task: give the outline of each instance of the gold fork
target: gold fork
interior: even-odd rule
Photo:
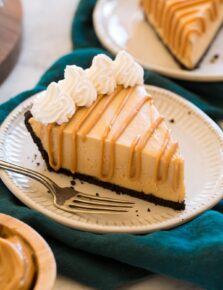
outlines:
[[[130,202],[126,200],[105,197],[101,197],[76,191],[75,189],[68,187],[63,188],[59,186],[53,181],[49,178],[36,171],[29,169],[7,162],[0,160],[0,168],[21,174],[29,177],[38,181],[46,187],[50,192],[53,196],[53,202],[56,207],[70,213],[75,213],[79,212],[84,213],[97,213],[116,214],[125,213],[129,211],[134,206],[134,202]]]

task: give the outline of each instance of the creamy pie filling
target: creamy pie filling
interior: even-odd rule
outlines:
[[[150,194],[151,192],[162,198],[166,198],[168,191],[168,199],[174,201],[183,201],[185,192],[183,179],[184,177],[184,162],[179,152],[179,148],[178,143],[173,142],[169,130],[166,125],[163,118],[156,109],[153,103],[153,100],[142,86],[134,86],[136,87],[125,89],[118,87],[115,92],[97,100],[91,107],[78,110],[68,123],[61,125],[54,124],[44,125],[35,120],[35,118],[31,118],[29,122],[48,154],[50,166],[56,171],[62,168],[69,170],[73,173],[77,172],[96,177],[102,180],[141,192]]]
[[[74,65],[66,67],[64,78],[58,82],[52,82],[47,88],[35,98],[31,110],[25,114],[25,123],[44,158],[49,169],[71,173],[90,179],[93,183],[102,182],[107,188],[116,186],[117,190],[138,196],[142,195],[144,199],[156,202],[171,201],[173,206],[183,209],[185,193],[184,180],[184,161],[180,153],[178,143],[173,140],[164,119],[155,107],[153,97],[144,89],[144,70],[126,51],[120,51],[113,61],[107,55],[100,54],[94,57],[90,68],[84,70]]]

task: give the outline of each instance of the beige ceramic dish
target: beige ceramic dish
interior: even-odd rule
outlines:
[[[35,254],[37,266],[37,272],[38,270],[36,281],[34,286],[32,290],[51,290],[54,286],[56,275],[56,265],[54,257],[52,252],[50,248],[43,238],[34,230],[26,224],[10,216],[4,214],[0,214],[0,225],[5,227],[21,236],[25,240],[26,240],[33,250]]]

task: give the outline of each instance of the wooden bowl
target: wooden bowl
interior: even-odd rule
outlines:
[[[30,246],[33,250],[35,254],[36,261],[37,267],[37,275],[35,284],[33,290],[52,290],[55,282],[56,276],[56,265],[54,257],[52,252],[50,248],[43,238],[39,235],[36,231],[26,224],[10,216],[4,214],[0,214],[0,225],[9,229],[21,236]]]

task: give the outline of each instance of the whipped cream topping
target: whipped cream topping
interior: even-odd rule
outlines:
[[[144,72],[142,67],[136,62],[135,61],[131,55],[124,51],[120,51],[117,55],[114,62],[114,74],[118,85],[123,85],[125,89],[126,88],[128,87],[132,87],[136,85],[142,85],[143,83],[143,78]]]
[[[113,92],[117,86],[115,78],[113,71],[113,61],[107,56],[103,54],[98,54],[100,55],[95,56],[93,60],[92,64],[90,68],[86,70],[86,73],[88,77],[96,87],[98,94],[109,94]]]
[[[60,86],[56,82],[52,82],[48,87],[46,91],[42,92],[35,100],[32,107],[31,112],[34,118],[35,118],[44,124],[54,123],[61,124],[68,121],[70,117],[72,117],[75,112],[75,104],[70,96],[61,90]]]
[[[65,79],[59,82],[58,84],[60,85],[61,89],[65,94],[70,96],[73,100],[76,106],[84,106],[88,107],[96,100],[97,96],[97,92],[95,87],[91,81],[91,80],[86,77],[86,75],[85,71],[81,68],[75,65],[71,65],[73,66],[67,66],[65,70]]]
[[[97,96],[97,92],[94,86],[91,81],[86,78],[83,78],[80,83],[76,86],[72,96],[77,106],[84,106],[88,107],[92,105],[92,103],[96,100]]]
[[[84,106],[89,107],[96,99],[98,95],[104,95],[113,93],[117,86],[117,85],[121,85],[125,88],[132,87],[143,84],[143,68],[137,63],[136,63],[131,55],[124,51],[120,51],[117,55],[114,61],[104,54],[100,54],[94,57],[91,67],[85,70],[75,65],[67,66],[64,73],[64,79],[56,83],[54,82],[49,85],[46,91],[42,92],[35,100],[32,107],[31,112],[34,118],[35,118],[44,124],[54,123],[61,124],[68,121],[72,117],[76,110],[76,107],[80,107]]]
[[[84,69],[78,66],[74,65],[67,65],[64,72],[64,77],[67,81],[69,79],[74,81],[74,84],[80,80],[80,78],[84,76]]]

